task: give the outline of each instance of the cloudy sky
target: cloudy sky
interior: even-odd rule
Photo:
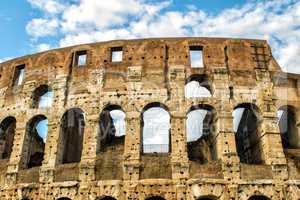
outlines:
[[[146,0],[111,0],[107,1],[97,0],[11,0],[1,2],[0,11],[0,61],[15,57],[49,49],[83,43],[105,40],[150,37],[191,36],[234,37],[266,39],[270,44],[276,57],[283,69],[300,74],[300,0],[292,0],[257,1],[235,0]]]

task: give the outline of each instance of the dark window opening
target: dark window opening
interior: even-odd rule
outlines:
[[[165,200],[165,198],[158,196],[155,196],[147,198],[144,200]]]
[[[203,47],[201,46],[190,46],[189,50],[190,58],[191,67],[194,68],[202,68],[204,67],[203,62]]]
[[[110,105],[106,107],[105,107],[101,113],[100,116],[99,124],[100,132],[99,139],[100,137],[100,151],[104,151],[111,146],[115,146],[124,145],[125,139],[125,134],[126,130],[125,123],[125,114],[121,107],[117,105]]]
[[[104,197],[95,199],[98,200],[117,200],[115,198],[107,196]]]
[[[162,104],[158,103],[150,103],[143,109],[141,122],[142,132],[142,153],[169,153],[171,149],[170,142],[170,115],[168,111],[167,107]]]
[[[67,111],[66,111],[62,118],[61,122],[60,135],[58,153],[58,163],[63,163],[61,164],[80,162],[82,152],[83,144],[83,139],[84,129],[85,125],[84,114],[82,110],[78,108],[73,108]]]
[[[112,47],[111,50],[111,62],[122,62],[123,58],[123,48],[121,47]]]
[[[240,105],[236,107],[233,113],[233,128],[235,133],[235,137],[237,152],[240,159],[240,162],[248,164],[263,164],[262,156],[259,132],[260,120],[258,109],[254,104],[245,103]]]
[[[262,195],[254,195],[256,196],[252,196],[247,200],[269,200],[271,199],[267,197]]]
[[[296,123],[296,116],[295,109],[291,106],[282,106],[278,111],[278,123],[280,131],[283,148],[288,149],[292,149],[299,148],[299,146],[300,146],[298,129]]]
[[[53,97],[53,93],[51,89],[48,85],[40,85],[33,93],[33,102],[32,107],[35,108],[44,108],[51,107],[52,105]]]
[[[207,77],[208,76],[203,75],[195,74],[191,76],[186,80],[185,91],[185,97],[187,98],[206,97],[211,97],[212,95],[211,85]]]
[[[189,160],[198,162],[202,164],[215,160],[216,160],[215,139],[215,129],[214,125],[215,113],[214,109],[210,106],[204,105],[197,106],[193,106],[190,110],[187,115],[186,126],[187,138],[187,142],[188,154]]]
[[[74,66],[83,66],[87,64],[87,51],[85,50],[81,51],[79,51],[75,52]]]
[[[0,127],[0,159],[7,159],[10,157],[12,150],[13,146],[13,142],[15,133],[16,125],[16,119],[13,117],[7,117],[1,122]]]
[[[13,82],[13,86],[18,86],[22,85],[24,80],[25,74],[25,66],[24,64],[22,65],[16,66],[14,76]]]
[[[23,168],[30,168],[34,167],[41,166],[43,161],[45,145],[46,140],[48,131],[48,121],[46,117],[42,115],[40,115],[33,117],[27,124],[25,137],[22,156],[23,156]]]

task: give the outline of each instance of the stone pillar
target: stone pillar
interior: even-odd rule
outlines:
[[[260,134],[261,139],[262,155],[264,160],[267,165],[272,165],[274,175],[273,175],[275,179],[286,179],[288,175],[287,172],[287,162],[283,150],[282,146],[280,133],[277,121],[276,111],[276,97],[274,93],[274,88],[269,72],[265,70],[261,69],[256,69],[257,88],[258,94],[258,98],[257,103],[260,109],[261,115]]]
[[[126,180],[138,180],[139,178],[140,159],[141,145],[141,136],[140,117],[140,113],[138,112],[130,112],[126,113],[126,134],[125,138],[124,157],[124,165],[123,169],[124,169],[123,179]]]
[[[15,184],[16,184],[17,178],[17,174],[19,170],[22,160],[22,155],[23,145],[25,137],[26,131],[26,120],[25,122],[26,116],[24,115],[20,116],[17,116],[16,119],[17,123],[16,124],[16,128],[15,133],[13,146],[11,154],[6,173],[6,185],[11,186]]]
[[[96,115],[87,115],[85,126],[83,142],[83,146],[80,164],[79,169],[79,180],[82,182],[88,182],[94,180],[95,180],[95,167],[96,163],[97,145],[97,139],[99,115],[95,114]]]
[[[216,123],[216,132],[215,130],[216,138],[216,148],[217,156],[222,162],[222,167],[224,179],[229,180],[236,180],[240,178],[240,163],[236,147],[235,134],[233,130],[233,119],[232,114],[233,110],[232,102],[234,98],[234,94],[230,94],[230,90],[229,77],[227,66],[221,66],[213,69],[213,80],[214,98],[218,99],[219,101],[216,106],[216,112],[217,116]]]
[[[222,162],[222,167],[224,178],[225,179],[230,181],[231,180],[235,180],[239,179],[240,167],[240,163],[236,147],[235,134],[233,130],[233,118],[229,103],[223,109],[217,110],[218,116],[217,115],[216,126],[216,146],[217,156]]]
[[[189,165],[187,149],[186,128],[186,117],[185,113],[174,112],[172,113],[171,114],[171,156],[172,174],[172,178],[175,179],[184,179],[189,177]]]
[[[40,182],[46,183],[50,183],[54,181],[54,175],[55,167],[57,159],[58,145],[60,130],[60,122],[58,117],[50,119],[48,119],[48,130],[47,141],[45,145],[44,155],[44,159],[42,165],[40,169]]]

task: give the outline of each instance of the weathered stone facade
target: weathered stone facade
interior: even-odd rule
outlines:
[[[259,198],[298,200],[300,196],[300,144],[300,75],[283,73],[273,57],[266,41],[241,39],[186,38],[123,40],[90,44],[58,49],[14,59],[0,64],[0,123],[9,117],[15,118],[15,130],[11,155],[0,161],[0,199],[58,199],[62,198],[77,199],[96,199],[107,198],[140,200],[155,196],[170,200],[180,199],[239,199],[243,200]],[[215,117],[213,121],[214,131],[213,143],[216,158],[204,163],[199,163],[189,160],[186,137],[186,118],[188,110],[194,105],[205,105],[214,108]],[[171,115],[170,144],[170,152],[163,154],[143,154],[142,149],[142,129],[141,116],[144,108],[153,101],[163,104]],[[257,164],[242,163],[237,150],[232,113],[237,106],[246,103],[255,105],[260,116],[258,132],[261,162]],[[126,135],[123,142],[116,142],[102,150],[99,134],[99,115],[107,105],[118,105],[126,113]],[[64,114],[73,107],[84,112],[84,126],[82,144],[77,145],[81,153],[73,158],[79,162],[64,162],[65,157],[60,149],[69,141],[63,136],[62,122]],[[28,134],[28,123],[36,116],[45,116],[48,120],[48,134],[44,149],[34,150],[44,152],[42,166],[28,167],[29,144],[31,140]],[[277,120],[277,111],[283,106],[293,107],[295,114],[296,140],[294,148],[283,148],[281,136]],[[206,75],[213,97],[185,98],[184,89],[187,79],[194,75]],[[54,94],[52,107],[43,109],[34,106],[34,91],[41,85],[49,86]],[[204,68],[191,68],[189,50],[190,46],[202,46]],[[14,86],[15,67],[25,64],[25,78],[22,84]],[[111,62],[111,49],[122,46],[123,58],[121,62]],[[85,65],[77,67],[78,54],[86,53],[87,57]]]

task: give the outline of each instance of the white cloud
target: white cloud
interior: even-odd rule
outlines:
[[[39,52],[46,51],[50,49],[51,49],[51,45],[44,43],[40,43],[42,44],[38,44],[37,47],[37,51]]]
[[[40,9],[50,14],[56,14],[60,12],[62,12],[65,7],[64,5],[55,0],[27,0],[31,5]]]
[[[31,20],[26,26],[26,29],[27,33],[35,38],[43,37],[48,36],[53,36],[57,33],[57,29],[59,24],[57,20],[55,19],[46,19],[39,18]]]
[[[90,42],[117,39],[123,39],[147,37],[186,36],[210,36],[267,39],[272,48],[273,52],[283,69],[293,72],[300,73],[300,59],[299,54],[300,48],[297,44],[300,39],[300,2],[295,0],[251,1],[240,7],[225,9],[220,13],[213,15],[193,6],[186,5],[189,9],[185,11],[166,9],[164,8],[170,8],[172,1],[166,1],[155,4],[144,0],[112,0],[108,1],[86,0],[81,0],[68,6],[64,5],[62,10],[57,9],[58,14],[49,19],[49,15],[45,15],[45,19],[34,19],[28,25],[27,32],[34,37],[40,37],[52,35],[57,32],[62,35],[58,42],[58,45],[65,46]],[[47,1],[37,0],[29,0],[32,4],[49,13],[50,9],[46,9],[45,3],[40,3]],[[54,0],[49,0],[52,2],[59,2]]]
[[[8,60],[12,59],[12,57],[6,57],[4,58],[0,58],[0,63],[2,63]]]

